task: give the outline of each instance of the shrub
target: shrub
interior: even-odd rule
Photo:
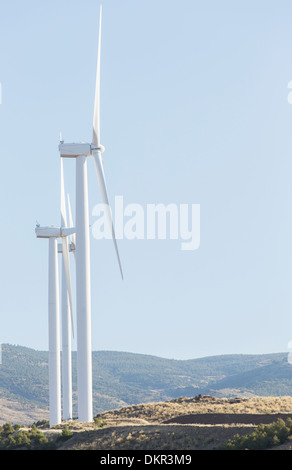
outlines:
[[[10,423],[5,423],[0,429],[0,449],[20,449],[24,448],[29,449],[42,449],[48,446],[49,444],[48,438],[41,431],[37,429],[36,424],[33,424],[31,428],[27,430],[23,430],[19,431],[21,426],[19,425],[12,426]]]
[[[7,447],[9,448],[20,447],[31,448],[31,440],[28,431],[21,431],[15,435],[12,442],[8,439]]]
[[[34,423],[36,427],[50,426],[49,425],[49,421],[44,419],[45,420],[40,420]]]
[[[2,431],[5,436],[9,436],[7,435],[12,434],[14,433],[14,428],[11,423],[5,423],[2,427]]]
[[[94,417],[94,422],[96,426],[102,428],[100,427],[104,427],[107,424],[105,420],[104,420],[100,417]]]
[[[284,443],[292,433],[292,419],[286,421],[279,419],[273,423],[269,425],[259,425],[251,434],[243,436],[236,435],[233,439],[228,441],[226,445],[223,448],[231,450],[261,450],[277,445]]]
[[[73,432],[69,429],[68,425],[65,425],[63,431],[62,429],[62,433],[58,436],[57,441],[65,441],[69,439],[73,436]]]

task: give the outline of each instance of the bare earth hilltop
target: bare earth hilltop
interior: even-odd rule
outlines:
[[[106,412],[100,414],[95,417],[94,423],[81,424],[74,420],[62,424],[51,429],[46,422],[37,423],[38,428],[49,440],[54,441],[56,450],[205,450],[216,450],[220,448],[236,435],[243,436],[251,433],[260,423],[269,424],[281,419],[285,420],[292,417],[292,397],[235,398],[231,399],[199,395],[193,398],[181,398],[167,402],[142,404]],[[292,441],[288,441],[280,446],[274,446],[273,449],[292,450]],[[67,438],[61,439],[65,428],[67,432]],[[32,429],[29,427],[21,427],[21,431]]]

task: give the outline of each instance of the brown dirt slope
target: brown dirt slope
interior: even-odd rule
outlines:
[[[219,448],[230,439],[236,435],[243,435],[252,432],[256,424],[273,422],[280,417],[284,419],[292,415],[292,397],[274,397],[243,399],[220,399],[212,397],[199,396],[194,398],[183,398],[161,403],[143,404],[103,413],[97,416],[98,420],[104,424],[103,428],[93,429],[88,425],[86,431],[80,434],[77,427],[74,436],[59,448],[63,450],[69,449],[124,450],[130,449],[143,450],[214,450]]]
[[[21,403],[15,400],[4,398],[0,398],[0,425],[10,422],[16,424],[26,425],[33,422],[45,419],[49,419],[49,411],[30,404]]]
[[[220,413],[209,413],[207,414],[192,414],[179,416],[166,421],[164,424],[202,424],[206,425],[229,424],[248,424],[253,425],[266,424],[270,424],[278,419],[283,419],[292,418],[292,414],[275,413],[266,415],[267,414],[238,414],[234,413],[230,414]]]
[[[292,415],[292,397],[236,398],[238,399],[217,398],[206,396],[199,396],[192,398],[181,398],[167,402],[143,404],[106,412],[96,416],[94,423],[79,423],[75,420],[65,422],[51,430],[45,423],[40,429],[48,436],[59,436],[66,425],[73,434],[67,441],[56,441],[58,450],[71,450],[75,449],[88,450],[177,450],[214,450],[219,448],[230,439],[236,435],[243,435],[252,432],[256,424],[276,421],[280,417],[285,419]],[[291,449],[291,441],[284,446],[285,450]]]

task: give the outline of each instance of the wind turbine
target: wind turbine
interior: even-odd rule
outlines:
[[[99,186],[112,236],[122,278],[123,274],[118,250],[106,186],[103,164],[101,156],[105,149],[101,144],[100,135],[100,66],[102,7],[100,7],[99,35],[98,48],[96,82],[93,124],[93,132],[92,143],[68,143],[60,142],[59,149],[61,158],[76,158],[76,269],[77,345],[77,374],[78,396],[78,421],[83,422],[89,422],[93,421],[92,398],[92,366],[91,333],[91,294],[90,271],[90,249],[87,167],[87,158],[93,155],[95,164]]]
[[[69,301],[71,315],[72,329],[73,327],[73,317],[69,259],[69,250],[67,241],[67,237],[74,233],[75,229],[64,226],[58,227],[41,227],[38,223],[35,229],[36,237],[49,239],[49,271],[48,294],[49,337],[49,394],[50,416],[50,427],[61,423],[61,378],[60,355],[60,320],[59,297],[58,251],[58,239],[61,238],[62,242],[62,249],[64,265],[64,272],[66,279],[66,283]]]

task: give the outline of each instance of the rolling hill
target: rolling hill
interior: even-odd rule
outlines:
[[[227,355],[188,360],[174,360],[139,354],[120,352],[101,351],[93,353],[93,388],[94,414],[141,403],[159,402],[184,397],[193,397],[200,394],[221,397],[284,396],[292,395],[292,367],[287,361],[287,353],[256,355]],[[5,344],[2,347],[2,363],[0,367],[0,424],[8,420],[21,423],[48,416],[48,352],[35,350],[20,346]],[[76,352],[73,352],[72,358],[73,370],[73,392],[74,412],[76,416]]]

